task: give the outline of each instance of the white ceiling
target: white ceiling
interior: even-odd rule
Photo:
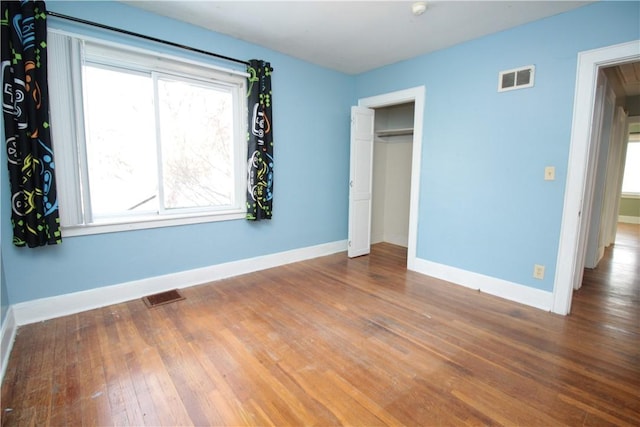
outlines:
[[[444,48],[466,41],[586,5],[592,1],[451,1],[428,1],[426,13],[416,17],[410,12],[413,2],[401,1],[237,1],[123,1],[130,5],[225,34],[329,68],[350,74],[355,74]]]

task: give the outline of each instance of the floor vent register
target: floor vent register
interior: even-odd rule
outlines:
[[[173,290],[167,291],[147,296],[142,298],[147,307],[151,308],[171,303],[186,299],[179,292],[176,288]]]

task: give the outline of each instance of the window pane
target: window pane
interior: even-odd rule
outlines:
[[[193,81],[176,81],[178,80],[158,79],[158,99],[162,153],[163,201],[165,209],[187,208],[211,206],[227,206],[233,203],[234,185],[233,160],[233,116],[232,111],[233,101],[231,92],[222,88]]]
[[[157,211],[157,166],[153,101],[153,89],[151,77],[88,65],[83,67],[85,101],[86,145],[91,206],[94,217],[98,217],[137,211]]]
[[[625,165],[622,188],[622,193],[633,193],[640,194],[640,142],[628,142]]]

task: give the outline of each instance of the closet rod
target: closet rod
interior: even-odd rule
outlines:
[[[211,56],[228,61],[235,62],[240,64],[249,65],[249,62],[242,60],[218,54],[188,46],[183,45],[169,41],[137,33],[86,20],[62,14],[56,12],[46,11],[47,15],[54,17],[72,21],[124,34],[167,45],[206,55]]]

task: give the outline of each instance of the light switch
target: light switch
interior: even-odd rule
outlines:
[[[548,181],[556,180],[555,179],[555,167],[551,166],[546,166],[548,167],[545,167],[544,175],[544,179]]]

